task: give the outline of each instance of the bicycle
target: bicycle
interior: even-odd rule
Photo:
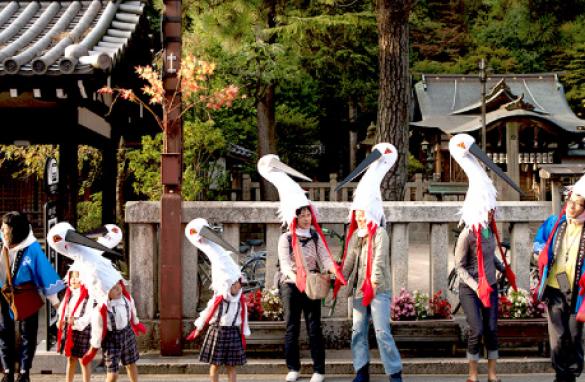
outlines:
[[[255,251],[255,247],[263,244],[263,240],[247,240],[239,246],[239,257],[249,251],[249,254],[245,256],[240,261],[241,266],[240,269],[246,280],[243,286],[243,294],[257,289],[263,289],[265,285],[266,255],[267,251]],[[198,276],[199,290],[201,291],[209,289],[211,284],[211,264],[206,255],[198,256]],[[211,228],[217,233],[221,235],[224,229],[220,226],[212,226]]]
[[[243,293],[247,293],[254,290],[260,289],[264,289],[265,285],[266,267],[266,261],[267,251],[257,251],[253,248],[263,244],[263,240],[252,239],[241,243],[239,250],[241,255],[248,253],[243,259],[241,263],[241,273],[245,276],[246,280],[243,290]]]

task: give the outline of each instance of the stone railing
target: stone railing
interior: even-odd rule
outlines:
[[[389,222],[388,229],[391,241],[392,283],[394,291],[408,286],[408,275],[409,223],[426,223],[430,224],[429,259],[429,269],[419,270],[429,274],[429,293],[447,288],[449,249],[449,224],[458,222],[457,212],[461,206],[461,202],[384,202],[385,212]],[[129,225],[130,280],[139,316],[146,319],[155,319],[158,315],[159,288],[158,265],[158,232],[160,212],[158,202],[128,202],[126,210],[126,221]],[[274,202],[183,202],[182,220],[185,224],[196,217],[203,217],[214,223],[223,225],[223,237],[237,248],[240,241],[240,224],[256,223],[265,224],[266,244],[268,251],[266,280],[269,285],[276,268],[276,254],[277,242],[282,230],[276,214],[278,203]],[[511,263],[516,274],[519,287],[525,288],[529,287],[529,263],[532,250],[532,239],[529,224],[543,221],[549,214],[550,202],[503,202],[498,204],[498,222],[510,223]],[[182,236],[183,245],[182,262],[182,275],[176,275],[183,278],[183,314],[185,318],[196,316],[197,302],[197,250]],[[345,223],[348,214],[349,202],[317,202],[321,224],[328,225]]]

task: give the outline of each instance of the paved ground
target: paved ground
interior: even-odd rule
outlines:
[[[140,382],[177,382],[181,381],[196,382],[206,382],[210,379],[204,375],[167,374],[163,375],[141,375],[139,378]],[[527,375],[499,375],[503,382],[550,382],[554,380],[553,375],[549,374],[529,374]],[[466,379],[463,375],[453,376],[416,375],[418,376],[404,376],[404,382],[462,382]],[[242,375],[238,377],[238,382],[264,382],[273,381],[275,382],[284,381],[284,375]],[[30,379],[34,382],[62,382],[65,376],[61,375],[35,375]],[[352,376],[328,376],[325,382],[352,382]],[[371,377],[371,382],[383,382],[388,381],[387,377],[379,375]],[[102,381],[106,378],[104,374],[94,374],[91,381]],[[299,382],[308,382],[311,376],[307,375],[300,379]],[[120,382],[127,382],[128,378],[123,374],[119,379]],[[78,374],[75,379],[75,382],[81,382],[81,378]],[[480,381],[485,382],[488,378],[482,375]],[[585,377],[581,377],[577,381],[585,382]],[[219,381],[227,381],[224,375]]]

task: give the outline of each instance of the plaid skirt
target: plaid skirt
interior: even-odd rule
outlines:
[[[235,326],[225,326],[211,325],[209,328],[200,351],[199,361],[216,365],[237,366],[246,364],[246,356],[242,345],[242,341],[239,327]]]
[[[71,357],[82,358],[89,349],[90,347],[91,330],[91,326],[89,325],[82,331],[72,330],[72,334],[73,346],[71,350]],[[67,334],[68,324],[64,324],[63,337],[61,345],[60,353],[64,353],[65,346],[67,338]]]
[[[125,366],[136,363],[139,358],[139,354],[135,335],[129,324],[124,329],[115,331],[109,330],[102,345],[106,370],[107,373],[118,373],[120,361]]]

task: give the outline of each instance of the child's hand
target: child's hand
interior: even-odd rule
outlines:
[[[73,324],[74,326],[75,319],[74,317],[70,317],[68,323],[68,324],[72,326]]]

